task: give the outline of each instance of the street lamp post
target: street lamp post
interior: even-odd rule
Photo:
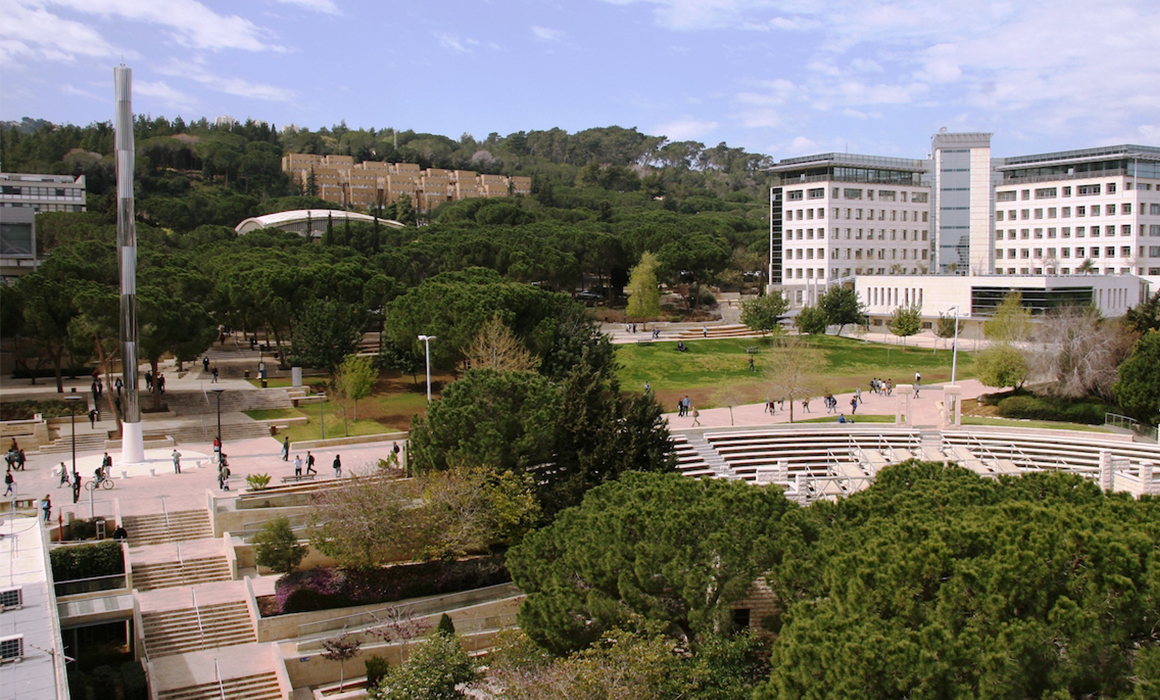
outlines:
[[[217,432],[216,437],[218,453],[218,462],[221,463],[221,455],[224,451],[221,439],[221,417],[220,402],[221,396],[225,389],[223,388],[214,388],[213,390],[216,395],[216,414]]]
[[[75,410],[76,402],[83,400],[82,396],[76,393],[76,388],[72,386],[71,393],[65,396],[66,401],[70,411],[70,417],[72,437],[71,441],[72,471],[76,475],[76,455]]]
[[[425,346],[427,401],[430,402],[431,398],[431,368],[430,361],[429,344],[431,340],[435,340],[436,336],[420,335],[419,334],[418,339],[424,342]]]
[[[951,385],[954,386],[955,384],[957,364],[957,344],[959,325],[959,315],[960,307],[956,305],[947,310],[948,312],[952,310],[955,312],[954,329],[955,330],[954,337],[952,355],[952,366]]]

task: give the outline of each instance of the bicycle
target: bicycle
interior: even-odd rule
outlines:
[[[86,490],[92,491],[101,488],[107,490],[113,489],[115,485],[113,481],[110,477],[102,477],[98,480],[89,480],[85,485]]]

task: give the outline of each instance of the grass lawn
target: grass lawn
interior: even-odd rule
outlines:
[[[892,415],[855,415],[852,421],[850,416],[847,416],[848,421],[856,423],[893,423],[896,417]],[[823,418],[814,418],[806,420],[798,420],[794,423],[838,423],[837,418],[831,415]]]
[[[759,339],[722,339],[716,340],[686,341],[687,353],[677,353],[673,343],[659,343],[652,345],[618,345],[615,356],[622,367],[618,374],[623,389],[641,392],[646,380],[666,410],[672,410],[678,399],[688,394],[695,405],[707,407],[724,403],[717,397],[732,392],[741,403],[757,403],[766,399],[762,369],[773,352],[786,352],[772,344],[763,344]],[[915,371],[922,372],[923,384],[929,385],[950,380],[952,355],[951,351],[874,344],[852,339],[829,336],[810,336],[805,340],[814,370],[812,396],[820,396],[827,390],[836,393],[848,392],[858,385],[867,390],[871,378],[894,379],[896,383],[910,383]],[[973,377],[974,356],[963,351],[958,358],[957,378]],[[749,372],[747,347],[759,347],[759,352],[753,356],[757,372]]]
[[[305,416],[309,422],[305,425],[294,425],[279,434],[289,436],[292,441],[318,439],[322,433],[319,426],[320,407],[325,420],[325,432],[328,437],[345,436],[347,429],[350,435],[361,435],[408,430],[413,416],[426,414],[426,381],[392,371],[382,372],[376,383],[371,396],[358,402],[358,421],[353,420],[353,405],[348,406],[348,422],[344,429],[342,408],[335,400],[329,400],[322,404],[307,404],[300,408],[269,409],[246,411],[247,415],[258,420],[281,419]],[[326,380],[322,377],[307,377],[304,382],[315,387],[315,392],[326,392]],[[433,376],[433,398],[438,395],[438,389],[451,380],[452,376]],[[274,382],[284,382],[289,387],[289,379],[270,380],[271,386],[279,386]],[[257,385],[259,380],[250,380]]]
[[[1035,420],[1020,420],[963,415],[962,420],[963,425],[975,425],[1029,428],[1058,429],[1092,432],[1112,432],[1101,426],[1084,424]]]

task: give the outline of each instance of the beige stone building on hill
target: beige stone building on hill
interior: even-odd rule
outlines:
[[[305,187],[313,174],[314,185],[321,199],[357,209],[366,209],[395,202],[406,194],[420,211],[428,211],[445,202],[481,197],[488,198],[530,194],[531,178],[521,176],[481,175],[474,171],[430,168],[422,171],[417,164],[368,161],[356,164],[351,156],[321,155],[291,153],[282,157],[282,170]]]

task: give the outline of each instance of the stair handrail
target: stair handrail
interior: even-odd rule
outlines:
[[[184,575],[184,566],[185,566],[179,540],[174,542],[176,549],[177,554],[179,561],[179,565],[182,569]]]
[[[163,496],[159,496],[161,502],[166,523],[166,527],[167,531],[169,530],[171,525],[166,503],[166,498],[163,494]]]
[[[199,631],[199,635],[203,644],[205,643],[205,639],[203,626],[195,591],[191,588],[191,593],[195,615],[197,622]],[[216,668],[216,661],[215,666]]]
[[[221,677],[219,665],[216,657],[214,661],[215,667],[215,676],[218,682],[219,688],[219,693],[221,700],[227,700],[224,691],[224,684]]]

